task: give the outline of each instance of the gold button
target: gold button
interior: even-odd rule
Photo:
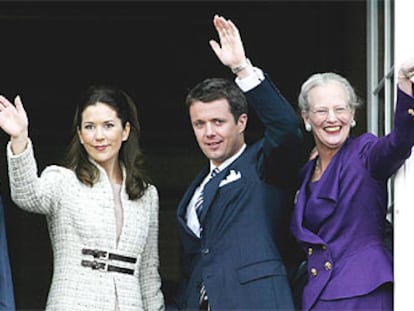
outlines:
[[[311,268],[311,274],[312,276],[316,276],[318,273],[316,269],[317,268]]]
[[[410,108],[409,110],[408,108],[408,114],[412,116],[414,116],[414,109]]]
[[[313,253],[313,250],[310,246],[308,249],[308,254],[310,257]]]
[[[328,261],[326,262],[325,262],[324,266],[325,270],[329,271],[330,270],[332,269],[332,264]]]

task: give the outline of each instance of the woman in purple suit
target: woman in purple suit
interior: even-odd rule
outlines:
[[[383,137],[379,138],[369,133],[364,134],[356,138],[349,135],[351,128],[355,126],[354,116],[358,103],[354,90],[346,79],[335,73],[313,74],[302,86],[298,101],[307,132],[312,131],[318,155],[304,166],[300,174],[301,185],[297,194],[291,225],[292,232],[306,252],[308,265],[308,281],[304,288],[302,298],[302,309],[307,310],[393,310],[393,263],[392,254],[384,244],[387,206],[387,181],[398,169],[410,155],[414,140],[414,106],[413,87],[410,79],[414,74],[414,59],[404,62],[399,71],[397,90],[398,94],[393,129],[391,133]]]

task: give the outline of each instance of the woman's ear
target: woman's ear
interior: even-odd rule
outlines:
[[[81,144],[83,144],[84,143],[82,138],[81,133],[79,129],[79,128],[78,126],[77,131],[78,137]]]
[[[126,141],[128,139],[130,131],[130,123],[128,122],[127,121],[123,130],[122,137],[122,141]]]
[[[305,127],[306,131],[310,132],[312,129],[311,122],[310,124],[309,116],[308,112],[307,112],[303,110],[302,109],[301,115],[304,122]]]

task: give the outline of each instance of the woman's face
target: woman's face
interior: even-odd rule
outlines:
[[[112,169],[118,162],[119,152],[123,141],[126,141],[129,135],[130,127],[129,122],[123,129],[121,120],[114,109],[105,103],[100,102],[89,106],[82,112],[82,119],[80,127],[78,131],[79,138],[89,156],[107,170]]]
[[[315,87],[308,93],[309,111],[303,111],[302,115],[304,122],[310,124],[312,129],[316,145],[319,151],[324,149],[337,150],[341,147],[348,137],[350,132],[350,125],[354,117],[354,110],[349,107],[347,95],[343,86],[335,82]]]

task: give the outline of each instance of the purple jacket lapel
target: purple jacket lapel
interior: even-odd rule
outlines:
[[[291,230],[299,241],[314,244],[322,243],[323,242],[319,237],[309,230],[302,225],[303,224],[305,208],[306,198],[306,186],[308,181],[310,180],[315,161],[314,160],[307,163],[303,169],[303,181],[296,195],[295,200],[295,208],[293,212],[291,226]]]
[[[325,216],[327,217],[334,211],[336,203],[338,199],[340,184],[339,186],[341,167],[341,158],[348,148],[349,139],[330,162],[324,174],[318,182],[315,192],[319,195],[311,194],[309,198],[306,197],[306,189],[311,178],[316,159],[310,161],[303,167],[301,185],[296,197],[295,207],[292,218],[291,229],[294,233],[297,239],[303,243],[316,244],[326,244],[319,236],[303,226],[305,209],[307,200],[316,201],[316,204],[324,208],[326,212]]]

